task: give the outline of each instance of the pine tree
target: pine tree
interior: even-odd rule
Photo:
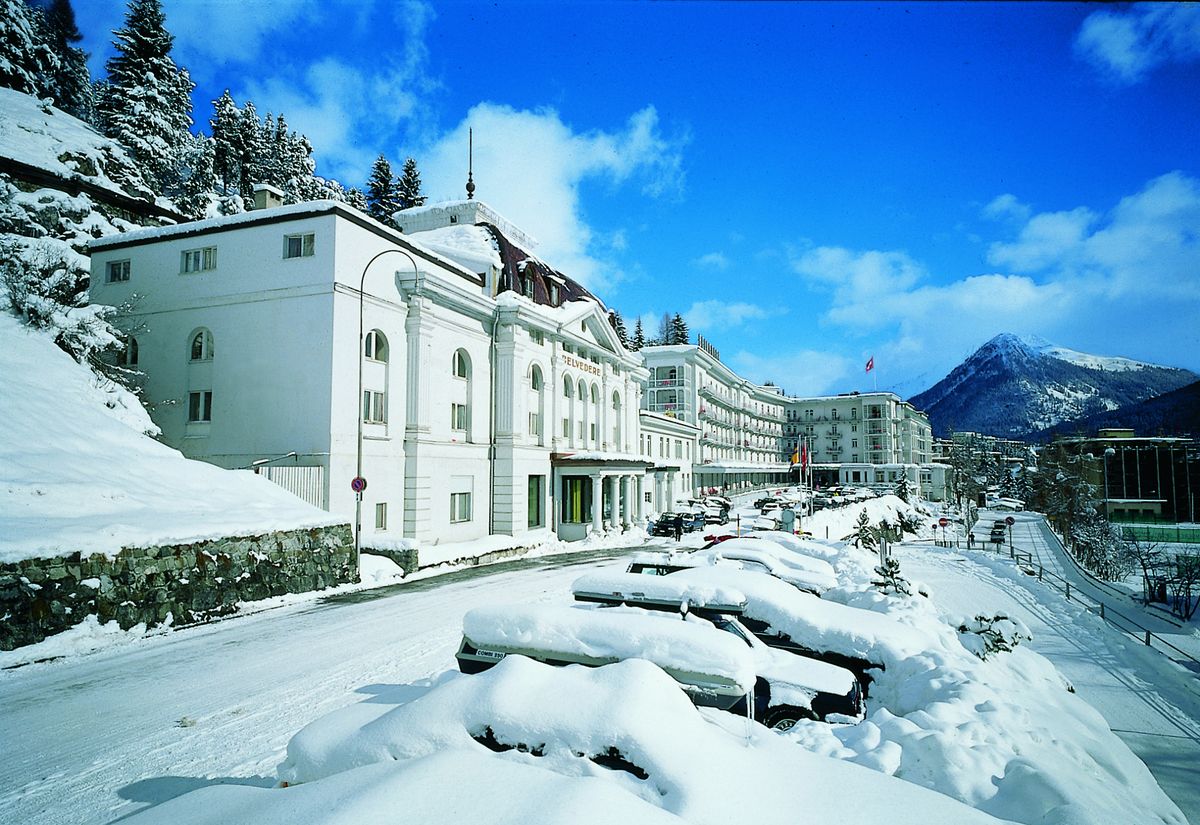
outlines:
[[[238,122],[239,148],[241,152],[238,165],[238,191],[245,200],[253,199],[253,184],[264,182],[263,171],[264,151],[262,129],[254,103],[248,100],[239,115]]]
[[[103,86],[104,94],[97,101],[97,112],[106,134],[125,146],[144,175],[159,192],[164,192],[178,182],[177,169],[179,157],[190,141],[192,81],[186,70],[177,66],[170,56],[174,37],[165,29],[165,19],[160,0],[130,0],[124,28],[114,31],[116,53],[107,63],[108,82]]]
[[[213,193],[216,189],[216,178],[213,165],[215,146],[212,139],[203,135],[193,135],[190,142],[181,155],[180,160],[180,181],[178,193],[174,198],[177,207],[192,218],[199,219],[206,217]]]
[[[639,351],[647,345],[641,318],[639,317],[636,321],[632,338],[629,345],[630,351]]]
[[[53,53],[45,41],[46,33],[40,10],[30,8],[24,0],[0,0],[0,85],[26,94],[39,96],[47,92],[48,83],[57,64]]]
[[[214,170],[221,183],[224,194],[229,194],[231,185],[237,182],[240,172],[240,159],[243,153],[241,146],[241,135],[239,127],[240,111],[227,88],[220,98],[212,102],[214,113],[210,121],[210,126],[214,149]]]
[[[88,54],[76,45],[82,41],[82,35],[78,29],[70,0],[52,0],[45,12],[46,46],[55,54],[57,66],[52,72],[47,92],[53,96],[59,108],[85,121],[90,121],[94,115],[91,80],[87,65]]]
[[[346,203],[352,207],[364,213],[369,213],[369,206],[365,196],[358,188],[351,188],[346,195]]]
[[[874,527],[869,523],[869,516],[864,508],[860,514],[852,532],[842,539],[862,549],[873,551],[877,548],[877,538]]]
[[[384,156],[380,155],[373,164],[371,175],[367,183],[366,196],[371,216],[388,226],[394,226],[392,214],[401,209],[396,184],[390,164]]]
[[[402,174],[397,185],[397,198],[400,204],[400,208],[405,209],[424,205],[427,199],[421,192],[421,181],[415,160],[409,156],[405,161]]]
[[[670,343],[675,344],[690,344],[690,335],[688,327],[681,314],[676,313],[672,318],[670,324]]]
[[[628,333],[623,319],[619,312],[615,310],[610,310],[608,316],[608,320],[621,344],[628,349],[629,345]]]

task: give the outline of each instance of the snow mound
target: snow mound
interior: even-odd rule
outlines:
[[[547,822],[615,822],[625,810],[635,822],[762,823],[826,822],[970,825],[998,821],[943,796],[845,762],[814,756],[758,725],[718,711],[698,711],[667,675],[646,661],[630,660],[599,668],[552,667],[510,656],[482,675],[451,678],[417,698],[399,689],[390,705],[386,695],[331,713],[306,727],[291,740],[279,777],[288,782],[311,782],[299,788],[254,792],[279,808],[304,787],[337,811],[336,794],[369,766],[394,766],[397,771],[440,755],[458,762],[463,775],[495,788],[493,800],[501,817],[511,805],[537,794],[538,806],[528,821]],[[578,799],[543,795],[513,768],[514,764],[569,778],[581,785],[618,790],[626,799],[618,809],[570,808]],[[246,789],[214,788],[179,798],[169,821],[219,822],[236,795],[247,797]],[[430,788],[452,786],[431,784],[413,796],[412,804],[429,804],[425,797],[442,797]],[[296,821],[341,822],[315,813],[315,802]],[[855,787],[853,804],[828,789]],[[201,814],[206,818],[178,819],[176,813]],[[512,779],[507,788],[491,777]],[[508,821],[488,816],[479,821]],[[255,821],[278,821],[258,816]]]
[[[0,312],[0,422],[0,563],[31,557],[99,553],[114,554],[124,547],[182,543],[233,535],[246,535],[335,524],[337,520],[250,471],[226,471],[209,464],[184,458],[180,453],[144,435],[155,428],[135,396],[100,379],[55,346],[49,333],[32,330],[6,311]]]

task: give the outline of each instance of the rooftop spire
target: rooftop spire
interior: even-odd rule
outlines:
[[[473,180],[473,129],[469,129],[469,161],[468,180],[466,184],[467,199],[473,199],[476,186]]]

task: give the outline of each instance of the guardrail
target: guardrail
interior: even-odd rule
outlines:
[[[1136,638],[1146,646],[1168,655],[1164,648],[1200,667],[1200,659],[1174,645],[1160,635],[1102,601],[1092,598],[1081,592],[1077,585],[1073,589],[1071,582],[1051,571],[1047,571],[1041,563],[1036,563],[1036,573],[1037,579],[1062,592],[1067,600],[1076,602],[1122,632]],[[1008,550],[1010,557],[1032,576],[1035,563],[1031,551],[1019,550],[1010,544]],[[1004,551],[989,545],[986,549],[1000,554]]]

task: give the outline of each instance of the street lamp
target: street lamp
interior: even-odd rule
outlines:
[[[1116,454],[1116,450],[1111,446],[1105,449],[1104,456],[1104,503],[1104,513],[1105,519],[1110,519],[1109,492],[1108,467],[1109,459]]]
[[[356,475],[352,486],[355,492],[354,568],[359,578],[361,546],[361,509],[363,493],[366,486],[363,476],[363,435],[364,411],[361,406],[363,402],[363,365],[365,340],[364,333],[364,294],[365,281],[369,268],[377,259],[389,253],[403,254],[412,263],[415,276],[420,277],[414,257],[402,248],[388,248],[374,255],[365,265],[360,279],[359,298],[358,361],[357,424],[357,442]]]

